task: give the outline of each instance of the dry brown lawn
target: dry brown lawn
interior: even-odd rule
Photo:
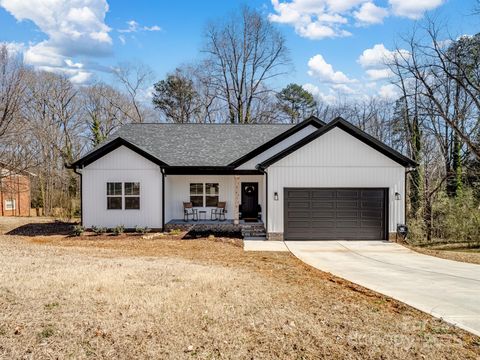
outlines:
[[[0,358],[170,358],[174,359],[265,358],[300,359],[304,358],[377,359],[447,358],[454,359],[474,359],[480,357],[480,339],[402,304],[306,266],[288,253],[246,253],[237,243],[209,240],[182,240],[175,238],[145,240],[138,236],[69,238],[64,236],[37,236],[3,235],[0,239]]]
[[[464,249],[466,250],[456,250],[458,251],[450,250],[443,250],[433,249],[414,247],[412,249],[418,252],[428,255],[439,257],[445,259],[476,264],[480,264],[480,249],[470,250]]]

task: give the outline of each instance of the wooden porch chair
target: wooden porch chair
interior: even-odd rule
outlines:
[[[226,206],[226,202],[218,202],[217,207],[211,210],[211,220],[215,220],[224,221],[226,220],[226,212],[227,214]]]
[[[193,208],[193,204],[190,202],[183,202],[184,217],[184,221],[187,222],[191,216],[193,221],[198,221],[198,214],[197,209],[195,209]]]

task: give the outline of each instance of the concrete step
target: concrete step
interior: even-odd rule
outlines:
[[[248,236],[243,238],[244,241],[252,240],[256,240],[267,241],[266,236]]]

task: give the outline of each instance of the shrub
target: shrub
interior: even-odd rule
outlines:
[[[450,242],[480,242],[480,210],[473,194],[473,190],[467,189],[460,195],[455,198],[449,198],[445,193],[441,193],[433,205],[433,237],[447,240]]]
[[[174,229],[170,230],[169,234],[174,236],[179,235],[183,232],[182,231],[181,229]]]
[[[97,235],[99,235],[107,233],[107,231],[108,231],[106,227],[102,227],[92,226],[92,231]]]
[[[137,233],[141,234],[145,234],[151,231],[151,229],[147,227],[136,226],[135,231]]]
[[[75,225],[72,232],[74,236],[81,236],[83,234],[85,230],[83,226],[79,225]]]
[[[118,236],[124,233],[125,229],[126,228],[122,225],[117,225],[116,227],[112,228],[112,233],[116,236]]]

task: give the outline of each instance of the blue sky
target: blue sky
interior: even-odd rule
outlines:
[[[200,56],[203,30],[207,22],[227,16],[246,4],[258,10],[285,35],[295,70],[288,75],[278,79],[271,85],[278,89],[290,82],[300,83],[327,102],[338,96],[350,96],[362,94],[390,96],[388,72],[381,64],[380,57],[386,57],[395,45],[399,35],[408,33],[416,21],[421,21],[426,16],[435,16],[445,22],[453,36],[478,32],[479,17],[471,15],[475,2],[463,0],[257,0],[250,1],[224,0],[193,1],[101,0],[0,0],[0,42],[8,43],[12,50],[23,54],[25,61],[32,66],[49,71],[63,72],[77,83],[88,83],[97,79],[108,79],[108,69],[120,62],[138,60],[147,64],[154,70],[157,79],[161,79],[178,65],[193,61]]]

